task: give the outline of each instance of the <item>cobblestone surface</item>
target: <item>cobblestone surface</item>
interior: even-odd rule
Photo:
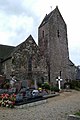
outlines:
[[[0,120],[67,120],[67,116],[70,114],[73,114],[75,111],[80,110],[80,92],[76,91],[71,91],[73,92],[66,92],[60,93],[60,96],[52,97],[54,98],[49,98],[47,103],[32,107],[29,107],[25,109],[12,109],[4,108],[0,108]]]

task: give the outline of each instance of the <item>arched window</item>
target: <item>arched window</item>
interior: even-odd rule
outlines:
[[[42,31],[42,38],[44,38],[44,31]]]
[[[60,33],[58,29],[57,31],[57,33],[58,39],[60,37]]]
[[[28,72],[32,72],[32,57],[29,57],[28,62]]]
[[[32,79],[32,57],[29,57],[28,62],[28,79]]]

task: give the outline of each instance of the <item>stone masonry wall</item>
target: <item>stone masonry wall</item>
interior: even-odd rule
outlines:
[[[43,65],[44,58],[40,55],[38,47],[32,38],[33,37],[29,37],[26,41],[19,46],[17,48],[12,55],[12,65],[15,76],[16,74],[17,79],[23,80],[30,79],[32,80],[37,79],[38,81],[41,80],[42,76],[45,80],[45,75],[47,74],[46,69],[47,71],[46,64],[46,63]],[[29,68],[30,67],[32,68]]]
[[[38,32],[39,38],[38,36],[39,44],[40,52],[43,53],[46,58],[47,61],[49,66],[48,68],[50,73],[50,81],[52,82],[56,82],[56,76],[57,78],[60,74],[60,70],[61,72],[61,76],[63,80],[68,78],[69,74],[68,76],[68,64],[69,56],[68,45],[67,34],[67,30],[66,25],[57,7],[51,14],[48,19],[46,23],[45,21],[47,20],[44,21],[45,25],[44,23],[40,28],[39,26]],[[43,30],[44,32],[44,37],[43,34]]]
[[[4,73],[5,74],[7,79],[11,79],[11,77],[12,71],[11,73],[12,69],[12,61],[10,57],[8,60],[7,58],[7,60],[3,62],[2,67],[2,73]]]

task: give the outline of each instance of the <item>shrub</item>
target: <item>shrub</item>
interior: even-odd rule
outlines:
[[[80,81],[76,80],[72,80],[71,82],[70,80],[71,87],[72,89],[79,88],[80,88]]]
[[[54,90],[52,91],[59,92],[59,88],[56,86],[55,85],[52,89]]]
[[[79,112],[77,112],[73,115],[77,115],[80,116],[80,110]]]
[[[50,89],[52,91],[54,91],[54,86],[51,86]]]
[[[42,88],[46,88],[44,89],[50,90],[50,86],[49,83],[45,82],[47,83],[42,84]]]
[[[59,90],[58,86],[52,86],[54,85],[50,86],[50,90],[55,92],[59,92]]]

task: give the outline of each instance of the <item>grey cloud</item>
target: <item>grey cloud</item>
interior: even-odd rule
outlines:
[[[23,0],[0,0],[0,10],[1,10],[5,13],[9,15],[19,15],[23,14],[28,16],[31,17],[29,16],[34,16],[34,14],[30,7],[30,5],[29,7],[26,0],[26,8],[23,4]]]
[[[7,14],[21,14],[23,10],[23,8],[22,3],[21,5],[22,0],[17,1],[15,0],[7,0],[3,1],[5,0],[0,0],[0,10],[1,10]]]
[[[0,0],[0,11],[2,11],[9,16],[10,15],[17,15],[15,16],[23,15],[28,17],[32,17],[34,21],[34,23],[36,26],[39,22],[39,17],[35,14],[37,13],[33,12],[32,8],[30,7],[30,3],[31,3],[31,6],[33,2],[32,3],[33,0],[30,2],[29,4],[29,1],[27,0],[25,2],[26,5],[24,7],[23,1],[25,0]],[[37,1],[35,0],[34,1]]]
[[[30,26],[26,26],[26,24],[24,28],[22,25],[16,27],[15,30],[12,29],[10,24],[6,24],[6,28],[8,32],[9,31],[15,33],[15,34],[14,36],[10,36],[9,38],[10,44],[15,45],[19,44],[22,39],[24,41],[31,33],[35,40],[37,38],[37,34],[39,21],[40,20],[38,15],[36,15],[36,11],[33,10],[33,6],[32,8],[31,6],[35,5],[32,3],[38,0],[31,0],[31,2],[28,0],[0,0],[0,11],[4,13],[5,14],[2,14],[6,16],[7,14],[7,16],[10,20],[12,15],[19,17],[21,16],[24,17],[24,16],[31,17],[33,20],[32,30],[29,30],[29,28],[25,28]],[[25,1],[25,5],[24,6],[23,1]],[[26,20],[27,22],[27,17]],[[8,22],[7,20],[6,22]]]

